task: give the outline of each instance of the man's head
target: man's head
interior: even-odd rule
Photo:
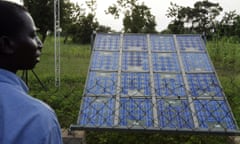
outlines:
[[[0,68],[2,68],[15,72],[18,70],[32,69],[39,60],[40,52],[41,54],[42,44],[38,37],[36,33],[36,27],[32,18],[28,12],[21,6],[14,3],[9,2],[5,1],[0,1]]]

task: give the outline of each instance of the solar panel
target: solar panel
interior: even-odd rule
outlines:
[[[149,65],[147,53],[143,52],[123,52],[122,57],[123,57],[122,60],[122,70],[125,71],[149,71]]]
[[[197,114],[197,116],[199,120],[200,127],[203,128],[228,129],[233,130],[231,129],[236,129],[236,125],[234,123],[233,118],[231,114],[231,112],[225,101],[221,100],[195,100],[194,103],[196,108]]]
[[[109,126],[113,126],[114,110],[114,99],[110,98],[102,97],[84,97],[83,102],[83,104],[80,112],[81,114],[81,118],[79,124],[82,126],[97,127],[102,126],[100,127]]]
[[[240,134],[240,131],[230,107],[222,89],[214,68],[208,55],[201,35],[169,35],[147,34],[105,34],[101,33],[96,35],[91,58],[88,75],[84,91],[79,115],[77,128],[82,129],[90,129],[133,130],[171,132],[214,133],[235,134]]]
[[[153,71],[156,72],[180,72],[180,67],[178,62],[177,55],[176,53],[153,53],[152,55]]]
[[[118,69],[119,53],[117,52],[107,52],[97,51],[93,53],[93,57],[91,65],[91,70],[96,70],[113,71],[117,71]]]
[[[93,96],[100,95],[116,95],[117,77],[117,73],[112,73],[114,72],[109,73],[103,72],[96,72],[94,71],[89,73],[89,77],[87,81],[87,85],[85,90],[85,94],[88,95],[95,95]]]
[[[141,34],[135,35],[129,34],[127,34],[123,36],[123,50],[128,50],[133,51],[131,50],[142,51],[147,51],[148,47],[147,46],[147,39],[146,35]]]
[[[120,108],[119,125],[121,126],[130,127],[128,128],[137,127],[143,128],[146,127],[153,127],[153,120],[152,122],[153,116],[153,112],[152,108],[153,106],[151,100],[152,99],[148,99],[138,98],[140,99],[134,98],[121,98],[120,103]]]
[[[155,92],[156,96],[169,96],[167,97],[174,96],[186,96],[186,91],[185,91],[183,79],[181,75],[179,74],[169,74],[159,73],[155,73],[154,76]]]
[[[165,35],[150,35],[151,45],[151,50],[154,52],[174,52],[176,51],[173,37],[170,34],[169,36]]]
[[[150,86],[149,88],[150,82],[150,77],[148,73],[122,73],[121,76],[121,95],[134,96],[149,96],[151,95]]]
[[[188,100],[175,100],[171,99],[173,100],[158,100],[158,116],[159,122],[160,120],[159,126],[163,128],[194,128],[194,124],[191,113],[189,105],[190,104],[186,101]]]
[[[210,73],[212,74],[187,74],[187,78],[189,83],[190,88],[190,92],[192,96],[196,96],[211,97],[222,97],[223,95],[223,93],[221,89],[220,85],[217,80],[217,79],[214,74]]]
[[[213,69],[211,65],[207,55],[204,53],[182,53],[183,62],[184,66],[186,72],[213,72]]]
[[[204,51],[205,51],[205,49],[202,38],[201,39],[200,35],[178,35],[177,38],[177,42],[179,46],[179,49],[182,51],[189,52],[191,51],[196,52],[201,51],[199,52]]]
[[[117,51],[119,50],[120,40],[120,35],[116,34],[110,34],[112,35],[107,34],[103,34],[103,33],[101,34],[97,34],[99,35],[95,38],[94,49],[94,50],[98,50],[113,51]]]

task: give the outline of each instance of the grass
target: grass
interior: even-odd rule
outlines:
[[[239,60],[240,54],[240,44],[238,43],[234,43],[225,39],[221,39],[223,40],[217,40],[209,42],[208,43],[207,48],[208,46],[208,51],[212,60],[216,70],[224,91],[229,103],[230,103],[231,107],[236,119],[238,124],[240,124],[240,97],[239,93],[240,85],[240,58]]]
[[[61,125],[64,128],[68,128],[72,124],[76,123],[83,91],[88,70],[91,52],[90,45],[81,45],[69,43],[65,44],[61,43],[61,84],[60,88],[56,88],[54,79],[55,75],[54,66],[54,42],[52,37],[48,37],[46,41],[42,52],[41,61],[34,70],[39,78],[48,89],[48,91],[44,90],[32,74],[29,71],[29,80],[30,94],[48,103],[56,112]],[[226,40],[212,41],[207,43],[208,51],[215,67],[224,90],[239,125],[240,121],[240,98],[239,94],[240,84],[240,59],[239,61],[240,53],[240,44],[233,43]],[[223,144],[228,143],[227,137],[223,136],[181,135],[165,135],[156,133],[152,134],[132,133],[115,133],[105,132],[101,133],[93,132],[89,132],[87,136],[88,140],[88,143],[131,143],[168,143],[175,144],[181,143],[185,144],[200,143]]]
[[[87,73],[90,57],[90,45],[85,45],[69,44],[65,44],[61,43],[61,52],[60,56],[61,62],[61,75],[62,77],[67,76],[71,76],[80,77],[84,76],[85,78]],[[41,58],[41,62],[39,63],[35,69],[39,74],[39,76],[44,76],[42,77],[49,76],[53,76],[55,75],[54,66],[54,47],[53,42],[54,44],[53,38],[49,37],[45,42]]]

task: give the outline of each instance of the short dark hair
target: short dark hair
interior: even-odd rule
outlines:
[[[13,37],[20,33],[21,26],[22,26],[24,22],[22,18],[21,17],[23,16],[21,16],[23,12],[27,12],[27,10],[22,6],[12,2],[0,0],[0,37],[2,36],[6,36]]]

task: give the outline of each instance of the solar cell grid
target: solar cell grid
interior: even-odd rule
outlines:
[[[107,52],[95,51],[92,56],[93,57],[92,60],[91,66],[91,70],[99,70],[112,71],[116,71],[118,69],[119,53],[120,52]]]
[[[120,35],[114,34],[97,34],[95,40],[94,49],[97,50],[102,50],[117,51],[120,49]]]
[[[151,95],[150,88],[150,77],[148,73],[122,73],[121,76],[121,95],[126,96],[149,96]]]
[[[79,123],[80,125],[87,126],[96,126],[94,127],[103,126],[113,126],[114,111],[114,107],[115,101],[113,98],[99,97],[84,97],[83,99],[83,103],[80,113],[81,111],[81,117]]]
[[[203,128],[215,128],[220,129],[218,128],[227,129],[236,129],[236,126],[233,120],[230,109],[228,107],[226,102],[222,100],[195,100],[194,102],[196,109],[197,114],[199,121],[200,127]]]
[[[186,96],[185,88],[184,85],[182,77],[180,74],[168,74],[156,73],[154,74],[154,78],[155,90],[156,96]]]
[[[119,120],[120,126],[135,127],[153,127],[153,120],[152,122],[153,116],[152,108],[153,106],[151,100],[152,99],[141,99],[125,98],[121,98],[120,103],[120,116]]]
[[[85,90],[85,94],[88,95],[100,96],[103,95],[109,95],[111,96],[116,94],[117,77],[117,73],[111,72],[113,73],[97,72],[91,72],[90,71],[89,76],[87,83],[87,86]]]
[[[149,71],[149,65],[148,58],[148,54],[144,52],[123,52],[122,59],[122,70],[127,71]]]
[[[179,46],[181,51],[205,51],[205,47],[204,49],[202,38],[200,36],[196,36],[188,35],[182,36],[178,35],[177,38],[177,42]]]
[[[140,35],[124,35],[123,38],[123,50],[130,50],[143,51],[147,51],[148,49],[147,43],[147,39],[146,35],[142,35],[138,34]]]
[[[158,118],[160,123],[159,124],[161,128],[175,128],[179,129],[184,128],[194,128],[194,126],[192,116],[189,107],[189,103],[186,101],[188,100],[158,100]]]
[[[209,72],[213,72],[213,70],[207,55],[204,53],[182,53],[182,57],[184,66],[186,72],[203,72],[207,71]]]
[[[174,42],[173,37],[174,36],[168,36],[150,35],[151,46],[151,50],[153,51],[160,52],[172,52],[176,51]]]
[[[212,97],[222,97],[223,95],[223,93],[216,77],[214,74],[187,74],[188,84],[189,82],[190,88],[190,92],[192,96]]]
[[[152,57],[153,69],[154,72],[180,72],[180,69],[178,61],[177,54],[175,53],[152,53]]]

